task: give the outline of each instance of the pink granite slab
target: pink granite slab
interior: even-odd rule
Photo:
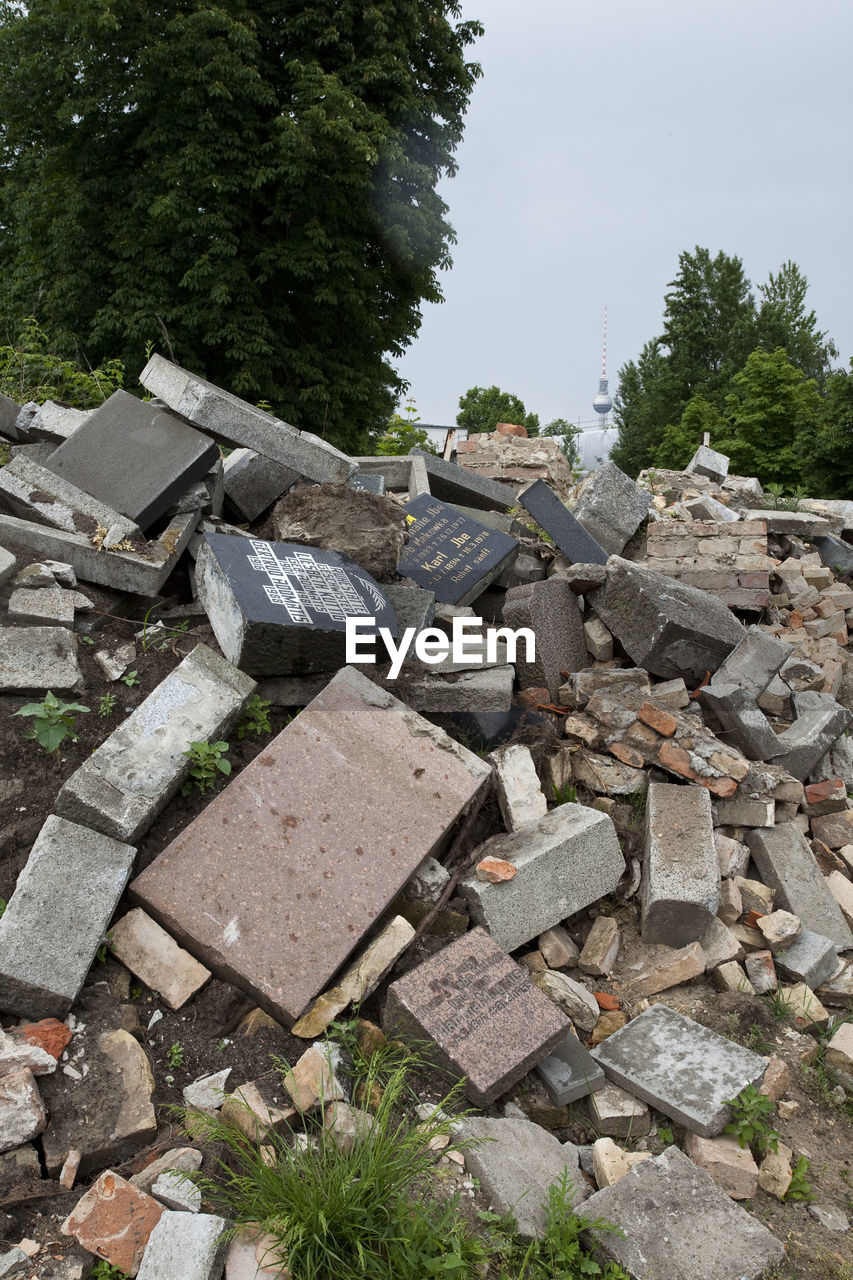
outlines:
[[[330,980],[424,858],[440,849],[453,823],[490,774],[488,765],[352,667],[342,669],[326,687],[131,884],[131,896],[210,969],[251,993],[261,1006],[290,1025]]]
[[[548,997],[533,985],[529,975],[481,928],[474,929],[389,986],[383,1022],[386,1032],[433,1042],[435,1058],[455,1075],[467,1077],[466,1093],[476,1105],[485,1105],[501,1095],[553,1050],[571,1028],[568,1020]]]

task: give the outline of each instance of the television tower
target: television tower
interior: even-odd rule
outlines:
[[[608,426],[607,417],[614,404],[608,390],[608,380],[606,374],[606,345],[607,311],[605,306],[604,315],[604,333],[601,376],[599,380],[599,390],[593,401],[593,408],[599,418],[599,428],[603,430]]]

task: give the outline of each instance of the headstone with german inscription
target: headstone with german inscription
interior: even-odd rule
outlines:
[[[466,1078],[466,1092],[471,1101],[480,1106],[489,1104],[559,1046],[571,1025],[553,1002],[533,985],[528,974],[481,928],[474,929],[389,986],[384,1014],[384,1029],[390,1034],[431,1041],[439,1064],[456,1076]]]
[[[220,977],[243,988],[273,1016],[290,1026],[326,986],[426,857],[439,855],[453,835],[455,822],[475,800],[491,772],[489,765],[350,666],[343,669],[323,689],[131,884],[132,897],[176,939]]]
[[[433,591],[438,602],[459,606],[468,605],[484,592],[489,585],[514,563],[519,551],[519,543],[507,534],[489,527],[462,513],[450,505],[428,495],[423,495],[407,504],[405,509],[409,526],[409,537],[398,564],[398,572],[423,587]]]
[[[338,552],[295,544],[207,533],[198,554],[196,573],[198,592],[223,653],[234,665],[251,675],[286,675],[335,670],[344,664],[346,620],[351,616],[373,624],[362,629],[362,636],[376,635],[382,626],[397,636],[396,612],[379,584],[354,561]]]

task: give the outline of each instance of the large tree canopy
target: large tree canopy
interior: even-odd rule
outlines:
[[[707,430],[715,446],[731,453],[733,466],[766,481],[791,484],[806,477],[814,443],[828,422],[830,388],[839,405],[843,399],[842,384],[829,366],[838,351],[805,304],[808,282],[795,263],[788,261],[758,289],[761,303],[757,306],[740,259],[698,247],[679,256],[679,273],[667,288],[663,333],[646,344],[638,358],[621,368],[614,406],[619,438],[612,452],[613,461],[632,475],[647,466],[684,466]]]
[[[494,431],[500,422],[524,426],[530,436],[537,436],[539,432],[539,416],[534,413],[527,413],[523,401],[514,393],[502,391],[496,384],[486,388],[475,386],[469,389],[459,398],[459,412],[456,418],[457,426],[468,431],[469,434]]]
[[[25,315],[35,315],[56,345],[79,345],[93,364],[109,355],[123,358],[132,374],[144,364],[146,343],[239,393],[268,400],[283,417],[354,449],[369,429],[387,422],[402,385],[386,357],[400,355],[419,329],[421,302],[441,300],[437,271],[448,265],[453,233],[436,182],[455,170],[454,155],[478,67],[466,61],[466,49],[482,30],[477,22],[461,22],[455,0],[97,0],[32,0],[27,6],[0,0],[0,321],[10,341]]]

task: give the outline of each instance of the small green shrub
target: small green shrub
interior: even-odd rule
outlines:
[[[213,787],[217,773],[229,775],[233,766],[224,756],[229,749],[229,743],[222,741],[212,743],[204,742],[191,742],[189,747],[183,754],[191,761],[190,776],[182,785],[181,794],[185,796],[189,795],[195,786],[202,794]]]
[[[577,799],[577,786],[568,781],[559,787],[554,783],[552,787],[555,806],[559,806],[566,803],[576,803]]]
[[[784,1197],[785,1201],[796,1201],[809,1202],[815,1199],[806,1176],[811,1164],[805,1156],[800,1156],[797,1161],[792,1172],[792,1180]]]
[[[171,1070],[175,1070],[183,1066],[185,1050],[180,1042],[174,1042],[167,1051],[165,1057],[166,1066]]]
[[[767,1119],[774,1110],[774,1103],[769,1097],[761,1093],[754,1085],[750,1084],[734,1099],[725,1101],[732,1108],[733,1118],[723,1131],[736,1135],[741,1148],[750,1148],[757,1157],[763,1156],[767,1150],[777,1151],[780,1134],[767,1123]]]
[[[258,738],[271,732],[272,728],[268,712],[271,702],[260,698],[258,694],[253,694],[245,706],[242,720],[237,729],[237,736],[241,740],[248,735]]]
[[[111,714],[115,708],[116,696],[114,692],[108,692],[100,697],[98,705],[98,713],[100,717],[105,717]]]
[[[82,368],[83,361],[67,359],[49,350],[50,340],[32,316],[22,321],[20,332],[15,342],[0,346],[0,391],[21,404],[32,401],[41,403],[48,399],[66,402],[80,409],[95,408],[122,386],[124,373],[123,363],[119,359],[107,360],[97,368]]]
[[[64,703],[48,690],[42,703],[31,703],[19,709],[13,715],[33,718],[33,727],[24,735],[29,739],[35,739],[48,754],[56,755],[62,742],[69,737],[76,742],[74,731],[77,713],[89,713],[90,707],[75,703]]]
[[[137,669],[133,669],[119,678],[127,687],[132,688],[140,683]]]
[[[91,1280],[130,1280],[128,1273],[126,1273],[116,1266],[103,1260],[96,1262],[93,1269],[90,1274]]]

